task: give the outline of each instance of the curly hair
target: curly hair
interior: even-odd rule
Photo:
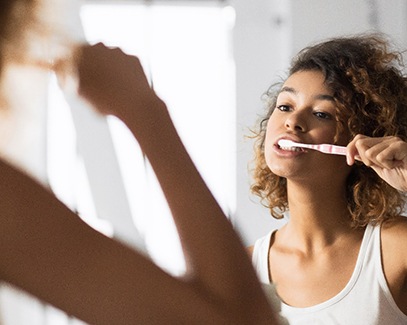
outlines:
[[[336,105],[338,125],[335,137],[347,130],[352,138],[358,134],[374,137],[397,136],[404,140],[407,140],[407,80],[403,72],[402,53],[392,50],[388,40],[381,34],[369,34],[335,38],[303,49],[293,60],[288,72],[289,76],[299,71],[319,71],[324,74],[326,85],[332,90]],[[399,216],[404,208],[405,196],[382,180],[372,169],[361,163],[356,163],[347,179],[346,187],[347,204],[354,228],[363,227],[370,223],[376,224]],[[252,192],[260,196],[264,205],[268,207],[273,217],[282,218],[284,212],[288,210],[286,179],[272,173],[266,163],[264,155],[265,138],[267,122],[275,107],[278,92],[282,83],[276,83],[265,93],[267,112],[261,120],[255,135],[255,165],[253,171],[254,181],[251,187]]]

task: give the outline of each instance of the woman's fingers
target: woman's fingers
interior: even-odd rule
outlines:
[[[376,166],[381,168],[390,169],[400,165],[401,161],[405,160],[407,153],[407,143],[401,140],[400,138],[392,136],[388,137],[374,138],[361,135],[357,135],[348,146],[348,153],[347,158],[350,165],[354,163],[355,159],[361,160],[366,165],[370,167]]]
[[[101,43],[91,46],[82,46],[80,58],[78,62],[79,88],[79,94],[88,100],[103,114],[109,114],[120,115],[125,106],[130,102],[137,103],[146,97],[151,96],[153,92],[150,87],[140,62],[137,57],[125,54],[120,48],[110,48]]]
[[[361,135],[357,135],[348,145],[348,149],[347,160],[350,165],[354,163],[355,159],[361,160],[365,165],[370,167],[384,180],[393,187],[401,191],[406,191],[407,187],[407,143],[398,137],[394,136],[382,137],[378,137],[374,138]]]

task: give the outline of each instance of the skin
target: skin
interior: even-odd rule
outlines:
[[[270,280],[276,284],[277,291],[282,300],[289,305],[297,307],[309,307],[323,302],[335,296],[346,286],[353,272],[362,240],[364,229],[355,230],[351,226],[347,212],[345,196],[345,182],[355,160],[358,159],[375,170],[382,178],[397,189],[406,191],[407,151],[407,144],[396,137],[372,138],[359,135],[349,142],[349,134],[342,134],[336,144],[347,145],[347,158],[331,155],[326,155],[312,150],[297,152],[283,150],[276,145],[278,139],[283,138],[306,143],[333,143],[336,130],[335,107],[330,97],[333,93],[324,83],[324,75],[317,71],[300,71],[290,76],[286,81],[278,97],[276,108],[269,119],[266,137],[265,150],[266,160],[272,172],[287,179],[287,188],[290,217],[288,223],[276,232],[272,239],[269,256]],[[382,252],[384,273],[395,301],[401,310],[407,315],[407,251],[399,248],[407,246],[407,218],[401,218],[384,224],[382,228]]]
[[[193,164],[176,132],[165,105],[150,87],[138,59],[124,54],[121,50],[107,48],[101,44],[93,46],[84,46],[78,52],[77,68],[79,80],[79,94],[101,113],[115,115],[125,123],[136,138],[154,169],[165,194],[177,226],[187,261],[188,271],[184,277],[176,278],[170,276],[137,252],[93,230],[48,191],[25,174],[1,160],[0,205],[2,227],[0,227],[0,279],[13,284],[80,319],[93,324],[277,324],[273,314],[239,238],[213,197]]]

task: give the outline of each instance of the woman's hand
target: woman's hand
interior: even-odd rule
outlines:
[[[400,191],[407,192],[407,143],[399,138],[394,136],[372,138],[362,135],[357,135],[348,145],[347,163],[352,166],[356,159],[362,161],[365,165],[370,167],[375,170],[376,173],[389,184]]]
[[[107,48],[102,42],[92,46],[86,45],[80,48],[78,58],[77,66],[79,81],[79,94],[91,103],[94,108],[104,115],[111,114],[123,119],[128,118],[130,114],[135,118],[141,120],[146,117],[142,114],[149,114],[148,109],[152,103],[160,101],[150,86],[144,72],[138,57],[128,55],[118,48]]]

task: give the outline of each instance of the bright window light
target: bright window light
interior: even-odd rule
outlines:
[[[82,6],[81,17],[86,38],[90,43],[103,42],[108,45],[121,47],[125,52],[139,56],[148,77],[160,97],[166,102],[177,129],[188,151],[225,213],[232,214],[235,208],[235,154],[234,65],[231,50],[231,36],[234,20],[233,8],[216,5],[176,5],[106,4],[93,2]],[[144,239],[147,250],[154,261],[163,268],[175,274],[181,274],[185,269],[184,261],[176,231],[167,205],[150,167],[144,159],[136,142],[120,121],[110,117],[109,123],[135,224]]]

